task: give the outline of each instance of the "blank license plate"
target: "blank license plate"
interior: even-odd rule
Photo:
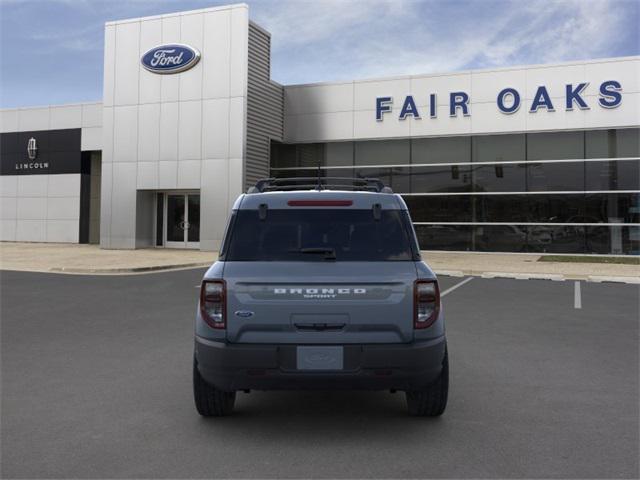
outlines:
[[[299,346],[297,349],[297,370],[343,370],[343,347],[339,346]]]

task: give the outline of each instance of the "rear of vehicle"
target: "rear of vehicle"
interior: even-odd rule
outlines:
[[[322,190],[247,194],[240,197],[234,206],[218,261],[204,275],[196,324],[194,386],[198,411],[204,415],[222,415],[231,411],[236,391],[255,389],[340,389],[405,390],[411,413],[422,415],[438,415],[445,409],[448,384],[448,373],[444,327],[437,280],[429,268],[422,262],[409,215],[401,197],[390,193]]]

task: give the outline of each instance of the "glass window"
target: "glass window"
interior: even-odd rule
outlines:
[[[511,225],[483,225],[481,226],[475,226],[473,232],[473,249],[477,251],[496,251],[519,252],[526,251],[527,237],[526,227]]]
[[[528,196],[524,195],[479,195],[474,197],[473,208],[473,221],[480,222],[513,222],[513,223],[530,221],[527,208],[528,206]]]
[[[325,144],[299,144],[296,146],[297,166],[306,167],[316,167],[319,165],[323,166],[324,158],[324,150]]]
[[[584,159],[584,132],[549,132],[547,133],[537,133],[527,134],[527,160],[533,160],[577,159]]]
[[[616,129],[589,131],[585,132],[586,158],[635,158],[640,157],[640,129]]]
[[[613,193],[609,194],[586,194],[586,207],[585,222],[590,223],[640,223],[640,193]]]
[[[585,253],[585,228],[580,226],[560,226],[536,225],[534,226],[527,226],[527,250],[531,252],[552,253]]]
[[[481,222],[538,223],[572,223],[571,218],[584,216],[584,194],[558,194],[530,195],[477,195],[474,200],[474,221]]]
[[[640,227],[607,226],[601,227],[586,227],[586,252],[600,254],[617,254],[640,255]]]
[[[633,129],[623,129],[617,130],[617,157],[625,158],[626,157],[640,157],[640,129],[637,128]]]
[[[322,175],[328,177],[354,178],[355,177],[353,168],[329,168],[325,169],[322,169],[321,172]],[[317,175],[317,171],[307,171],[313,176]]]
[[[529,162],[527,166],[527,191],[584,191],[584,162],[556,163],[539,163]]]
[[[469,192],[472,190],[471,185],[471,167],[456,165],[445,166],[417,167],[412,167],[411,172],[411,192],[416,193],[455,192]]]
[[[493,135],[477,136],[472,138],[473,148],[473,162],[494,162],[526,160],[526,142],[524,134],[514,134],[510,135]]]
[[[380,220],[373,220],[373,209],[329,209],[296,208],[292,209],[268,209],[265,220],[260,220],[258,210],[239,210],[233,223],[226,260],[231,261],[410,261],[414,258],[410,234],[411,226],[405,213],[399,210],[382,210]]]
[[[621,161],[586,162],[586,180],[585,189],[590,191],[597,190],[638,190],[640,187],[640,161],[632,160],[619,160]]]
[[[529,222],[552,223],[574,223],[579,222],[575,219],[580,218],[584,215],[584,194],[536,194],[534,195],[528,195],[527,216]]]
[[[410,163],[410,143],[408,139],[404,140],[389,140],[361,141],[355,143],[355,165],[402,165]]]
[[[459,163],[471,161],[471,137],[440,137],[438,138],[424,138],[411,140],[411,164],[417,164],[446,163]]]
[[[279,170],[274,170],[270,172],[270,175],[275,178],[296,178],[313,176],[317,176],[317,170],[313,170],[309,169],[310,170],[287,170],[283,171]]]
[[[314,168],[308,168],[310,169],[288,170],[283,171],[275,170],[271,171],[271,175],[275,178],[299,178],[304,177],[310,179],[309,183],[315,185],[318,174],[318,170]],[[350,178],[354,177],[353,169],[349,168],[345,169],[344,168],[324,169],[324,168],[320,170],[320,178],[331,177]]]
[[[324,163],[325,166],[344,166],[353,165],[354,157],[354,146],[353,142],[331,142],[326,144],[325,145],[325,153],[326,157]]]
[[[355,176],[359,178],[376,178],[382,181],[387,186],[391,187],[394,192],[401,193],[410,193],[410,171],[409,167],[394,167],[392,168],[355,168]]]
[[[480,165],[472,167],[473,171],[473,179],[474,191],[481,192],[524,192],[526,189],[526,173],[525,164],[497,164],[495,165]]]
[[[450,196],[442,195],[431,196],[413,195],[403,197],[409,209],[413,222],[468,222],[472,221],[472,195],[454,195]]]
[[[415,225],[416,233],[421,250],[442,250],[467,251],[472,249],[471,240],[473,227],[466,225]]]
[[[275,142],[271,142],[270,162],[271,168],[282,168],[297,167],[296,154],[296,145],[286,144]]]

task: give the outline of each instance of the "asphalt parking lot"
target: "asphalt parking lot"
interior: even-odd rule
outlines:
[[[423,419],[406,416],[404,395],[381,392],[257,392],[239,395],[233,417],[202,420],[194,409],[191,390],[192,331],[198,285],[203,269],[141,275],[121,276],[89,276],[12,272],[1,272],[1,477],[43,478],[362,477],[411,478],[509,477],[638,478],[639,382],[638,327],[640,292],[638,285],[584,283],[562,282],[535,280],[441,278],[447,322],[451,371],[450,402],[443,418]]]

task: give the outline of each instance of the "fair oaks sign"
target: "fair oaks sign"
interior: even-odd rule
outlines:
[[[404,120],[409,117],[421,119],[423,115],[422,108],[428,110],[427,114],[429,118],[437,118],[437,109],[438,101],[436,93],[430,93],[427,106],[419,108],[413,95],[407,95],[401,103],[398,115],[398,120]],[[614,79],[602,82],[599,86],[597,103],[599,107],[608,109],[620,106],[622,99],[622,84]],[[584,82],[577,84],[565,84],[563,108],[567,111],[571,111],[576,107],[583,111],[591,108],[584,98],[584,91],[590,83]],[[501,113],[509,115],[518,111],[524,102],[520,93],[516,88],[505,87],[496,94],[496,107]],[[459,112],[464,116],[470,116],[470,95],[462,90],[448,93],[449,117],[457,117]],[[546,86],[538,86],[530,105],[526,105],[529,113],[535,113],[541,109],[551,112],[555,112],[556,108]],[[394,101],[392,96],[382,96],[376,98],[376,121],[383,121],[385,114],[392,114],[394,110]]]

